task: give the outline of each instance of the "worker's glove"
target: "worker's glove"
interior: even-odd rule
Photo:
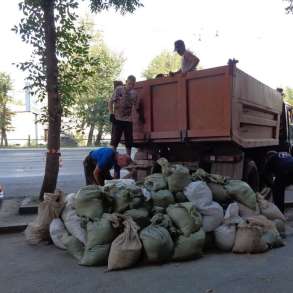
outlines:
[[[114,114],[110,114],[110,119],[109,119],[111,123],[114,123],[116,121],[115,116]]]

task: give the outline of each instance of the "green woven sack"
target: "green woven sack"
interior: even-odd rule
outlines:
[[[200,257],[203,255],[203,249],[205,242],[205,233],[201,228],[198,232],[190,234],[189,238],[184,236],[183,235],[179,236],[175,243],[174,255],[173,255],[172,259],[176,261],[190,260],[193,259]]]

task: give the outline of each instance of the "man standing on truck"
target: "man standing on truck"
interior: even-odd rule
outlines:
[[[182,57],[181,62],[181,69],[174,73],[170,73],[170,75],[181,73],[184,75],[191,71],[195,70],[199,62],[200,61],[198,57],[196,56],[190,51],[186,49],[184,41],[180,40],[176,40],[174,44],[174,51],[175,51]]]
[[[89,185],[94,184],[103,186],[105,180],[110,180],[113,178],[110,174],[110,169],[114,166],[114,178],[116,179],[120,178],[120,169],[127,166],[131,162],[131,158],[125,154],[120,154],[115,151],[112,148],[106,147],[102,148],[99,148],[90,152],[87,156],[83,161],[86,184]]]
[[[127,79],[125,86],[123,85],[117,87],[114,91],[112,97],[109,102],[109,106],[110,120],[112,124],[111,145],[116,152],[117,147],[120,142],[123,133],[124,134],[125,144],[128,156],[131,156],[131,149],[133,142],[132,110],[134,106],[138,112],[139,111],[137,99],[137,93],[134,88],[136,79],[132,74]]]
[[[266,156],[266,159],[264,169],[264,178],[268,186],[272,187],[273,195],[273,200],[276,205],[283,214],[284,212],[284,203],[285,197],[284,199],[285,188],[293,183],[293,157],[289,153],[283,152],[269,151]],[[274,175],[275,179],[273,181],[272,179]]]

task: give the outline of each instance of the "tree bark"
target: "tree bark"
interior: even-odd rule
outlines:
[[[1,132],[1,147],[3,147],[4,141],[4,130],[2,127]]]
[[[93,139],[93,135],[95,126],[96,125],[92,124],[91,123],[89,132],[88,137],[87,144],[88,148],[90,146],[92,146]]]
[[[95,146],[99,146],[101,145],[101,141],[103,133],[103,125],[99,125],[98,129],[98,133],[96,137],[95,144]]]
[[[42,0],[41,3],[44,14],[44,22],[43,22],[45,34],[45,48],[46,46],[45,55],[46,77],[47,83],[48,105],[48,140],[45,173],[42,186],[40,193],[40,199],[43,200],[44,192],[54,192],[56,187],[59,169],[60,142],[61,120],[61,103],[58,91],[58,63],[56,55],[56,32],[54,14],[54,0]]]
[[[6,147],[8,146],[8,141],[6,131],[4,128],[4,134],[3,135],[5,148]]]

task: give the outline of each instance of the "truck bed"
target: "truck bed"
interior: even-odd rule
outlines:
[[[138,146],[151,142],[155,143],[195,141],[233,141],[244,148],[273,145],[278,145],[279,129],[279,122],[282,109],[282,98],[280,93],[267,86],[240,70],[234,65],[229,65],[214,68],[190,72],[184,77],[169,77],[149,80],[138,82],[136,86],[140,102],[144,108],[145,124],[139,122],[137,113],[134,112],[134,144]]]

